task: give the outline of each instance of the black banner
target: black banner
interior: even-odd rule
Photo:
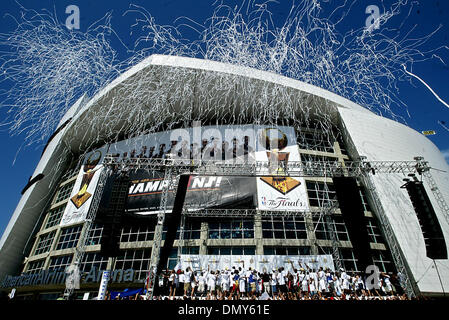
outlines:
[[[184,207],[190,209],[251,209],[256,207],[256,179],[249,177],[219,176],[190,176],[185,199]],[[169,185],[168,181],[164,181],[163,176],[163,172],[149,172],[145,170],[138,170],[130,173],[130,184],[127,201],[125,207],[125,213],[141,215],[152,214],[162,209],[160,205],[163,190]],[[176,190],[169,190],[167,202],[167,210],[172,210]]]

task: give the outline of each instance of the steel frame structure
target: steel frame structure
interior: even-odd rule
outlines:
[[[157,223],[154,236],[150,263],[149,282],[147,294],[152,298],[154,285],[157,278],[157,268],[159,261],[163,230],[169,190],[174,190],[180,174],[200,175],[249,176],[253,177],[262,176],[274,176],[271,169],[273,164],[268,161],[243,162],[238,160],[234,161],[217,161],[211,160],[136,158],[121,159],[107,154],[103,161],[104,169],[101,174],[77,249],[72,263],[81,264],[86,245],[86,241],[96,215],[107,177],[114,171],[129,171],[141,169],[151,171],[164,171],[164,180],[168,181],[168,186],[162,191],[160,211],[157,216]],[[411,297],[416,295],[417,289],[411,278],[403,255],[370,176],[377,173],[387,174],[391,173],[408,174],[413,173],[423,174],[428,180],[434,195],[449,224],[449,209],[429,171],[428,162],[421,157],[417,157],[412,161],[367,161],[362,156],[359,160],[342,162],[336,161],[292,161],[283,166],[283,172],[276,174],[281,176],[304,177],[335,177],[340,176],[360,178],[369,192],[368,196],[375,209],[398,271],[402,273],[406,292]],[[339,243],[333,228],[331,217],[337,207],[336,199],[327,199],[320,208],[303,211],[268,211],[252,209],[207,209],[199,211],[183,210],[182,216],[180,240],[178,243],[178,260],[180,255],[179,248],[182,249],[185,216],[198,217],[204,216],[211,217],[244,217],[253,216],[257,213],[263,216],[275,217],[302,216],[309,215],[323,217],[332,242],[333,256],[336,267],[341,268],[341,260],[339,256]],[[74,289],[66,288],[65,294],[67,300]]]

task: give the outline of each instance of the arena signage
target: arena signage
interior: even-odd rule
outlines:
[[[67,276],[67,274],[64,270],[60,271],[54,270],[51,271],[47,270],[43,270],[37,273],[25,273],[18,276],[13,276],[7,275],[1,283],[0,288],[6,288],[41,285],[57,285],[64,284]],[[116,283],[129,282],[133,282],[135,271],[132,269],[119,269],[111,271],[110,281]],[[82,283],[96,283],[100,282],[103,270],[98,270],[95,266],[85,276],[82,281]]]
[[[262,195],[261,200],[261,205],[270,210],[286,209],[290,208],[293,209],[299,207],[303,207],[307,205],[307,204],[303,202],[299,199],[291,200],[290,198],[281,196],[273,199],[267,199],[267,197]]]

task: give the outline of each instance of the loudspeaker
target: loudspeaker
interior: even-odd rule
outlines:
[[[96,222],[103,224],[103,232],[100,241],[101,247],[100,254],[107,257],[119,256],[119,249],[120,235],[122,224],[130,183],[128,176],[122,173],[123,174],[114,174],[109,177],[107,181],[103,192],[104,196],[100,203],[100,208],[96,218]]]
[[[364,272],[367,266],[373,263],[370,245],[370,240],[366,224],[366,220],[364,214],[364,209],[356,179],[348,177],[334,177],[333,180],[337,197],[344,222],[348,231],[349,238],[353,247],[354,254],[358,260],[357,266],[360,271]]]
[[[179,181],[173,206],[172,212],[166,215],[165,222],[166,228],[166,232],[165,236],[164,245],[161,249],[158,270],[162,270],[166,266],[168,259],[170,253],[173,247],[174,240],[175,240],[177,231],[180,225],[182,211],[189,181],[191,177],[188,175],[180,175]]]
[[[426,249],[426,256],[432,259],[448,259],[446,244],[442,230],[434,210],[431,202],[421,181],[408,181],[405,185],[416,213],[424,238]]]
[[[157,268],[157,275],[161,274],[160,273],[166,265],[173,246],[177,231],[180,225],[183,207],[190,178],[190,175],[181,175],[179,179],[178,185],[174,202],[172,212],[166,215],[164,225],[167,226],[166,231],[164,242],[164,246],[161,248],[159,262]],[[154,287],[154,294],[157,295],[160,291],[157,280]]]

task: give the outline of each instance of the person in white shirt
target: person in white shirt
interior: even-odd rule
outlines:
[[[169,298],[175,296],[176,288],[175,278],[176,274],[174,270],[172,270],[170,274],[168,279],[169,289]]]
[[[180,270],[179,277],[179,287],[180,295],[182,295],[184,291],[184,287],[185,275],[183,270]]]
[[[224,271],[221,275],[221,286],[224,297],[227,297],[229,293],[230,287],[230,274],[228,268],[226,267]]]
[[[327,289],[326,282],[326,276],[324,271],[322,267],[320,267],[317,277],[318,277],[318,292],[320,297],[322,297],[325,293]]]
[[[272,296],[274,299],[277,295],[277,285],[278,287],[277,280],[277,271],[274,269],[273,268],[271,275],[271,281],[270,279],[271,285],[271,289],[272,287],[271,293],[272,291]]]
[[[189,268],[188,266],[184,273],[184,296],[186,296],[190,294],[191,285],[191,281],[192,273],[190,266]]]
[[[355,285],[356,293],[359,295],[364,295],[365,293],[364,281],[363,280],[361,276],[357,275],[355,278]]]
[[[316,271],[315,273],[315,269],[311,269],[311,271],[309,273],[309,278],[311,278],[312,279],[314,283],[314,288],[316,292],[318,289],[318,277]]]
[[[341,286],[343,293],[348,294],[350,289],[349,279],[349,275],[345,272],[343,268],[340,268],[341,274],[340,278],[341,284]]]
[[[240,274],[239,283],[239,291],[242,297],[245,296],[246,288],[246,271],[240,267],[239,268],[239,276]]]
[[[284,269],[282,268],[283,267],[279,268],[277,275],[278,293],[279,298],[283,300],[285,299],[285,295],[287,291],[286,289],[286,285]]]
[[[333,280],[335,291],[336,296],[340,297],[342,293],[341,282],[340,278],[339,278],[336,273],[333,277]]]
[[[203,272],[202,271],[198,278],[198,294],[199,292],[202,297],[205,292],[206,277],[205,277]]]
[[[293,269],[293,287],[293,292],[296,294],[300,293],[299,292],[299,284],[298,286],[299,278],[299,273],[297,269]]]
[[[208,279],[207,279],[209,291],[208,296],[209,299],[215,299],[216,290],[215,285],[216,287],[216,276],[213,270],[208,275]]]
[[[386,274],[384,273],[382,273],[383,279],[383,286],[384,290],[383,290],[387,295],[391,295],[392,293],[392,286],[390,281],[390,277]]]
[[[313,277],[310,277],[309,280],[309,285],[310,297],[313,298],[313,297],[316,293],[315,279],[314,281]]]
[[[308,292],[309,290],[308,285],[308,281],[309,279],[308,274],[306,274],[304,269],[302,267],[300,270],[300,276],[299,276],[301,283],[301,296],[306,297],[308,296]]]
[[[209,286],[209,275],[210,271],[209,270],[209,266],[207,266],[207,269],[204,273],[204,279],[206,283],[206,292],[209,292],[210,291]]]
[[[198,284],[198,275],[193,272],[192,270],[191,290],[191,295],[192,299],[195,293],[195,289],[197,288]]]
[[[232,271],[230,270],[227,271],[229,276],[228,281],[229,293],[230,295],[233,288],[234,284],[233,277],[234,275]]]

